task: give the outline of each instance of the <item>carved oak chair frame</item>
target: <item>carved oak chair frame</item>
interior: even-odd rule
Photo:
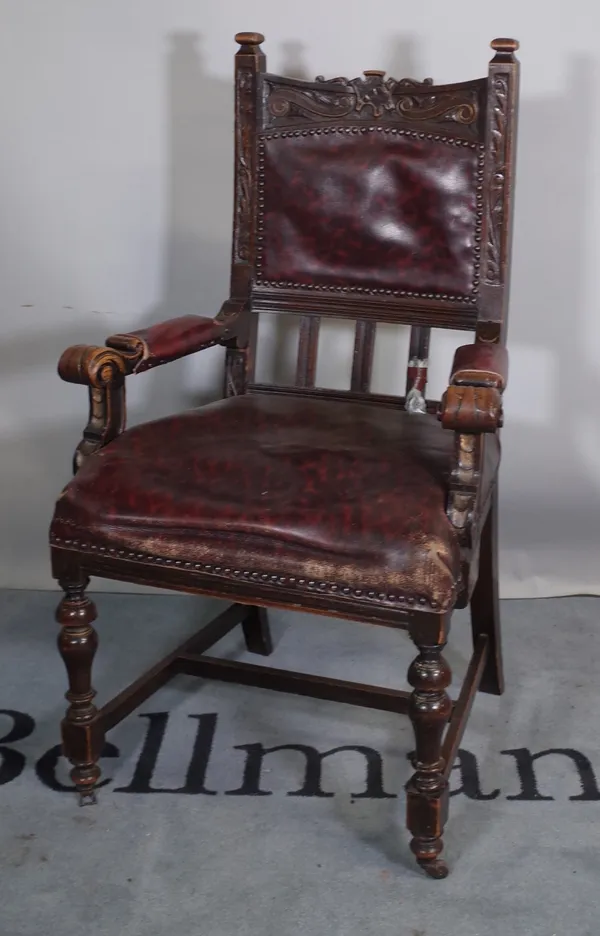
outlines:
[[[214,319],[186,316],[145,330],[108,339],[104,347],[75,346],[65,351],[58,366],[62,379],[89,387],[90,417],[75,456],[75,471],[120,435],[125,429],[125,377],[220,343],[226,348],[225,395],[280,393],[330,399],[346,398],[436,415],[455,440],[455,454],[447,488],[447,515],[460,545],[464,582],[452,607],[439,608],[410,596],[364,592],[322,582],[190,562],[108,548],[53,524],[51,538],[52,570],[66,593],[56,613],[62,628],[58,643],[69,677],[68,708],[62,726],[63,750],[73,766],[71,774],[82,803],[94,799],[105,733],[175,675],[184,673],[409,714],[415,731],[414,773],[407,786],[407,823],[412,836],[411,847],[420,865],[433,877],[444,877],[448,870],[440,855],[448,802],[448,779],[477,689],[499,695],[503,688],[496,564],[497,486],[483,503],[480,486],[486,443],[502,426],[502,395],[508,375],[505,347],[518,72],[515,40],[496,39],[487,79],[453,85],[386,79],[374,70],[355,80],[318,78],[311,84],[266,74],[261,34],[240,33],[236,58],[235,213],[230,297]],[[473,250],[476,259],[472,293],[465,298],[387,290],[320,291],[262,278],[263,206],[262,174],[264,134],[287,136],[326,133],[333,123],[355,133],[386,131],[425,140],[443,139],[477,151],[477,224]],[[294,608],[407,630],[419,651],[407,674],[412,693],[208,657],[205,651],[239,623],[250,651],[268,656],[272,648],[265,607]],[[84,592],[91,575],[230,599],[234,603],[211,623],[98,710],[90,672],[97,644],[94,605]],[[301,315],[296,387],[285,388],[255,383],[254,365],[258,312],[285,311]],[[356,319],[356,336],[350,392],[314,388],[320,315]],[[369,393],[376,321],[410,324],[412,328],[405,399]],[[437,326],[475,331],[475,343],[458,349],[446,393],[440,403],[425,399],[430,328]],[[474,650],[462,688],[455,703],[446,693],[452,674],[442,655],[448,636],[452,609],[469,604],[471,609]]]

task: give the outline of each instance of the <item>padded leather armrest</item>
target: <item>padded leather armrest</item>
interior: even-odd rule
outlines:
[[[61,356],[58,366],[59,376],[67,382],[89,386],[89,417],[82,440],[75,451],[74,464],[76,472],[88,457],[94,454],[122,433],[126,425],[125,376],[140,372],[222,342],[236,341],[243,344],[248,338],[249,308],[246,300],[228,299],[214,319],[193,315],[185,316],[130,333],[111,336],[104,347],[83,345],[70,346]]]
[[[231,335],[231,331],[226,321],[202,317],[197,315],[187,315],[129,333],[113,335],[107,339],[106,345],[135,358],[133,373],[139,373],[219,343],[222,339]]]
[[[508,354],[505,347],[498,344],[476,343],[459,347],[455,354],[449,384],[459,386],[490,387],[503,391],[506,386],[508,377]]]

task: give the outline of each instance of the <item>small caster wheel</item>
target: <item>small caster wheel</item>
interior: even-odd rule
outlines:
[[[449,869],[448,866],[444,860],[437,858],[432,860],[419,860],[418,863],[429,876],[435,879],[443,879],[447,877],[449,873]]]
[[[79,806],[82,807],[88,805],[97,805],[97,796],[95,790],[90,791],[78,791]]]

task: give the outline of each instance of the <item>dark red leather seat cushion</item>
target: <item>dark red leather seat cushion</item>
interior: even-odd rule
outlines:
[[[59,498],[52,526],[53,537],[78,541],[171,560],[220,564],[234,576],[253,572],[284,575],[392,597],[395,602],[420,601],[439,609],[452,605],[460,584],[460,557],[457,539],[445,513],[445,491],[455,434],[442,428],[435,417],[361,403],[302,399],[281,395],[247,396],[223,400],[206,407],[131,428],[87,461]],[[500,454],[494,437],[488,447],[486,478],[493,478]]]

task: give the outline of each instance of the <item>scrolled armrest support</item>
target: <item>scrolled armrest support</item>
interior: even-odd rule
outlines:
[[[132,372],[131,361],[124,355],[113,349],[107,347],[76,345],[68,348],[62,355],[58,364],[58,373],[65,382],[86,385],[100,389],[112,384],[121,383],[126,375]]]
[[[443,427],[454,432],[454,455],[449,479],[446,512],[462,546],[468,549],[472,547],[472,527],[478,505],[483,510],[486,505],[479,504],[481,475],[487,435],[495,433],[503,425],[502,394],[508,380],[508,356],[505,347],[493,344],[476,343],[460,347],[455,354],[448,388],[443,396],[438,413]]]
[[[494,432],[502,426],[503,419],[502,402],[502,396],[499,390],[492,387],[457,386],[451,385],[444,394],[440,407],[439,416],[444,428],[463,433],[475,433]]]
[[[74,454],[74,472],[78,470],[86,458],[107,444],[124,430],[126,417],[124,377],[132,371],[132,361],[114,349],[95,346],[76,345],[67,349],[60,358],[58,366],[59,375],[65,382],[89,386],[89,415],[82,439]]]

